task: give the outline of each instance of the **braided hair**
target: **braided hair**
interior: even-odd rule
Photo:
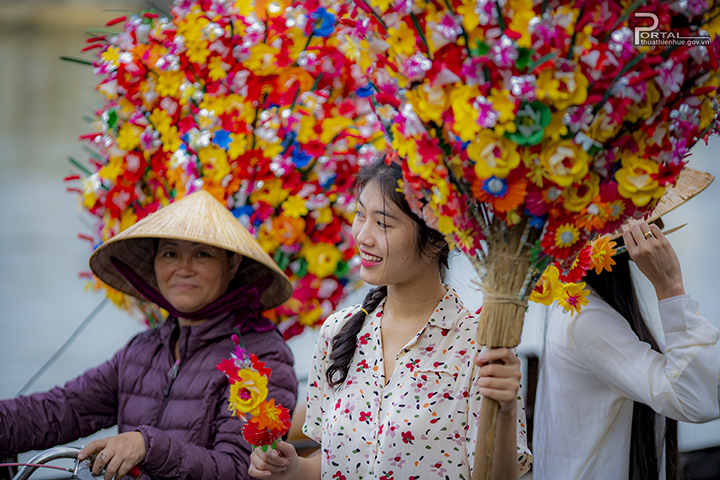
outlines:
[[[430,255],[436,261],[440,275],[443,279],[448,267],[449,247],[442,234],[427,226],[418,216],[413,213],[402,192],[398,192],[398,182],[402,177],[402,171],[400,166],[394,163],[386,164],[383,158],[379,158],[360,171],[356,179],[356,187],[360,192],[368,185],[375,182],[380,189],[384,201],[389,199],[405,214],[412,219],[416,227],[418,249],[421,254]],[[345,383],[357,344],[357,337],[363,326],[368,312],[374,311],[387,295],[387,286],[380,286],[371,290],[366,296],[360,309],[346,322],[338,333],[331,339],[331,352],[329,356],[330,364],[325,373],[327,382],[332,389]]]

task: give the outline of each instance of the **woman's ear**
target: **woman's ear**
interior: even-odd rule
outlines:
[[[231,279],[235,277],[241,264],[244,257],[240,254],[236,253],[231,256],[228,260],[230,276]]]

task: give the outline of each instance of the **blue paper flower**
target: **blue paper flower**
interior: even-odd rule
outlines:
[[[227,149],[232,140],[230,136],[230,132],[226,130],[222,129],[217,131],[216,131],[214,135],[213,142],[221,148],[223,149]]]
[[[303,168],[308,165],[308,164],[313,157],[309,154],[302,150],[297,142],[294,142],[294,146],[292,154],[292,160],[295,165],[299,168]]]
[[[506,181],[502,179],[495,176],[491,176],[482,182],[482,189],[488,194],[496,198],[502,198],[507,194],[508,188]]]
[[[312,15],[316,22],[320,22],[320,25],[315,27],[313,34],[320,37],[327,37],[331,35],[334,30],[335,16],[329,13],[325,8],[321,7]]]
[[[356,95],[357,93],[358,97],[364,98],[372,96],[374,93],[374,89],[372,85],[368,84],[368,85],[361,87],[356,90]]]

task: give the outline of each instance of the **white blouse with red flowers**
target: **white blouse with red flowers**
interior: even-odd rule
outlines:
[[[332,338],[360,306],[350,307],[334,314],[324,322],[317,341],[308,385],[307,412],[303,432],[322,444],[322,479],[343,480],[399,480],[436,478],[449,479],[469,479],[473,465],[479,418],[481,395],[477,392],[478,370],[473,361],[477,352],[476,337],[479,318],[467,311],[452,287],[448,286],[446,296],[441,301],[425,327],[400,350],[395,360],[395,368],[386,385],[380,332],[384,301],[366,319],[358,338],[357,348],[345,384],[332,390],[324,379]],[[517,403],[517,441],[518,477],[530,468],[532,456],[527,447],[524,406],[520,391]]]

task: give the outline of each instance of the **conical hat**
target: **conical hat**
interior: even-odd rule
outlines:
[[[292,286],[289,279],[246,229],[240,223],[231,212],[206,191],[202,190],[182,198],[146,217],[98,247],[89,259],[90,267],[97,277],[113,288],[140,299],[145,299],[111,264],[110,258],[115,256],[130,266],[150,284],[157,288],[157,283],[154,272],[154,239],[159,238],[182,240],[207,244],[245,256],[233,281],[236,286],[251,284],[269,273],[273,275],[274,281],[261,297],[266,310],[280,305],[292,295]]]
[[[651,223],[667,213],[681,205],[701,192],[711,184],[714,179],[714,175],[687,167],[685,167],[679,175],[675,186],[667,188],[665,193],[661,198],[651,215],[645,222]],[[620,228],[610,235],[610,240],[614,240],[622,236],[622,228]]]

